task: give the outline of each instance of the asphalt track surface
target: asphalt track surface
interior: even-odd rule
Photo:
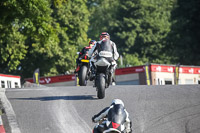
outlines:
[[[7,89],[6,94],[7,97],[12,106],[16,116],[16,120],[21,131],[21,133],[89,133],[95,125],[91,120],[91,117],[105,107],[110,105],[113,98],[118,98],[123,100],[126,108],[130,115],[130,119],[132,120],[132,125],[133,133],[200,133],[200,85],[158,86],[146,86],[140,85],[128,86],[112,86],[106,90],[106,97],[102,100],[96,98],[96,89],[90,86],[86,87],[54,87],[34,88],[12,89]]]

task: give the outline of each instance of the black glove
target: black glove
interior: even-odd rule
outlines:
[[[96,123],[95,122],[94,119],[95,119],[94,115],[92,118],[92,122]]]

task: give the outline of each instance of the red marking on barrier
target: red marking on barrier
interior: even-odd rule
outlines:
[[[145,72],[144,67],[145,66],[139,66],[135,67],[131,67],[123,68],[116,69],[115,73],[117,74],[115,75],[121,75],[135,73]],[[175,66],[165,65],[160,65],[152,64],[154,65],[149,65],[150,67],[150,71],[153,72],[165,72],[174,73],[175,71]],[[179,69],[179,73],[195,74],[200,74],[200,67],[187,67],[181,66]]]
[[[144,72],[144,66],[136,66],[138,67],[134,67],[120,68],[116,69],[115,74],[116,75],[122,75],[126,74],[137,73]]]
[[[169,66],[155,65],[150,65],[150,71],[155,72],[169,72],[174,73],[174,71],[175,67],[173,66]]]
[[[5,77],[18,78],[20,78],[20,76],[10,75],[0,74],[0,76]]]
[[[41,77],[39,81],[41,83],[39,84],[43,84],[56,83],[61,82],[74,81],[75,79],[75,75],[71,74],[73,75],[63,75],[48,77]],[[24,79],[27,81],[33,83],[33,79]]]
[[[175,71],[175,66],[171,66],[157,65],[150,65],[150,70],[153,72],[165,72],[174,73]],[[200,74],[200,67],[186,67],[182,66],[180,67],[179,68],[179,73],[194,74]]]

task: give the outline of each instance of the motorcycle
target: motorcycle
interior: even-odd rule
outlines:
[[[102,51],[99,53],[99,57],[100,57],[94,64],[96,69],[95,72],[96,70],[95,74],[96,72],[95,78],[94,85],[96,88],[97,92],[97,96],[99,99],[103,99],[105,96],[105,89],[109,87],[109,86],[112,81],[112,73],[110,72],[111,68],[111,67],[116,65],[116,62],[111,62],[113,63],[108,62],[108,60],[104,57],[110,57],[108,58],[112,57],[112,53],[106,51]]]
[[[100,130],[101,130],[103,130],[100,132],[105,133],[126,133],[125,128],[126,127],[122,124],[123,122],[123,120],[119,118],[118,119],[117,123],[113,122],[110,124],[109,125],[108,129],[104,129],[104,128],[101,129],[101,126],[100,126]],[[103,125],[101,124],[108,118],[103,118],[105,119],[100,120],[97,124],[95,128],[97,128],[99,125]]]
[[[90,74],[89,63],[89,59],[87,55],[87,54],[84,55],[79,58],[79,59],[81,63],[80,65],[80,69],[78,73],[79,83],[80,86],[86,86],[87,85],[87,81],[89,78]]]

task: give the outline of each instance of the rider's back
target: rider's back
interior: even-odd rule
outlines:
[[[111,43],[112,42],[108,39],[104,39],[98,44],[97,48],[99,53],[100,52],[103,51],[107,51],[113,53],[113,49]]]
[[[109,110],[108,115],[108,120],[112,122],[120,124],[124,124],[126,119],[127,115],[125,111],[123,106],[120,104],[115,104],[117,105],[113,105],[115,106]]]

